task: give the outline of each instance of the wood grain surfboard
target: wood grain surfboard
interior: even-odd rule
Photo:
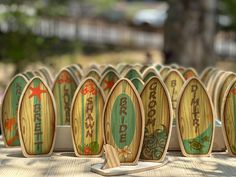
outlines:
[[[102,90],[95,79],[90,77],[81,82],[75,93],[71,109],[71,128],[74,150],[77,156],[97,157],[102,154],[103,144],[103,136],[102,121],[102,117],[104,105],[104,96]]]
[[[113,146],[117,151],[121,164],[132,165],[136,164],[139,158],[143,142],[144,132],[144,112],[142,103],[139,94],[131,82],[127,78],[123,78],[116,82],[107,99],[104,109],[103,117],[104,119],[103,123],[104,131],[104,140],[105,144],[109,144]]]
[[[195,69],[191,68],[187,68],[183,73],[183,78],[184,76],[185,80],[189,80],[187,79],[194,77],[198,77],[198,75]]]
[[[101,78],[100,73],[99,74],[98,70],[94,69],[91,69],[91,71],[90,69],[84,77],[84,79],[88,78],[89,77],[93,77],[98,83]]]
[[[21,74],[19,74],[14,77],[13,78],[6,89],[3,97],[1,115],[1,127],[4,143],[6,147],[19,146],[20,142],[18,133],[17,118],[17,112],[19,104],[19,102],[22,92],[28,81],[26,77]]]
[[[131,68],[128,70],[127,71],[124,75],[124,77],[130,79],[128,80],[132,80],[134,78],[138,78],[142,79],[142,75],[138,70]]]
[[[173,114],[171,106],[171,100],[167,89],[164,83],[160,78],[155,76],[149,79],[146,83],[141,93],[141,97],[144,109],[145,115],[145,128],[144,139],[140,159],[146,161],[151,161],[160,162],[164,160],[167,150],[169,143],[172,127]]]
[[[214,115],[213,107],[210,99],[207,93],[206,89],[199,79],[193,77],[188,80],[183,87],[177,105],[177,129],[181,151],[184,156],[209,156],[211,153],[213,143],[215,126]]]
[[[206,84],[207,80],[209,76],[209,73],[215,68],[211,67],[206,67],[208,68],[205,68],[202,72],[200,76],[200,80],[201,80],[203,84]]]
[[[148,67],[143,73],[143,81],[145,82],[151,78],[151,77],[156,76],[160,77],[160,76],[156,70],[156,69],[152,67]]]
[[[75,77],[75,79],[76,77],[79,82],[83,77],[83,71],[80,69],[81,68],[76,65],[70,65],[72,66],[68,66],[67,69],[71,71],[71,73],[73,73]]]
[[[139,78],[133,78],[131,81],[135,87],[139,94],[140,92],[141,94],[142,88],[143,90],[144,82]]]
[[[29,80],[30,80],[35,76],[34,72],[30,71],[27,71],[23,73],[24,76]]]
[[[173,113],[173,124],[176,124],[176,110],[178,98],[182,88],[185,82],[185,80],[180,72],[177,70],[172,69],[172,70],[169,71],[164,79],[164,82],[167,87],[168,90],[171,98]]]
[[[222,82],[222,84],[217,88],[218,90],[217,96],[215,101],[216,109],[215,107],[217,114],[217,119],[218,117],[220,121],[221,119],[221,109],[223,101],[223,97],[225,92],[231,81],[235,79],[236,78],[236,74],[231,72],[229,72]]]
[[[53,150],[54,143],[55,139],[56,123],[56,108],[52,93],[51,93],[50,89],[47,85],[42,79],[38,77],[34,77],[25,87],[23,92],[19,103],[18,116],[18,124],[20,141],[22,152],[25,157],[46,156],[50,156]]]
[[[70,115],[71,105],[75,91],[76,91],[78,85],[78,81],[72,73],[66,68],[64,68],[57,75],[52,88],[52,92],[54,96],[55,101],[57,108],[57,125],[70,125]]]
[[[160,74],[162,78],[165,78],[166,75],[169,71],[170,69],[171,71],[171,67],[167,66],[163,66],[160,71]]]
[[[117,71],[112,65],[109,65],[105,66],[105,67],[101,73],[102,76],[106,73],[111,70],[117,73]]]
[[[48,69],[44,67],[44,68],[39,69],[39,72],[41,72],[42,76],[43,74],[46,79],[46,83],[47,81],[48,86],[52,86],[53,78],[49,70]]]
[[[185,70],[185,68],[181,66],[176,69],[179,71],[182,75]]]
[[[107,70],[107,72],[103,74],[102,78],[100,80],[100,85],[103,91],[105,96],[109,96],[107,95],[111,92],[110,91],[114,85],[119,79],[119,75],[113,70]]]
[[[222,120],[222,127],[225,143],[229,153],[234,156],[236,156],[236,79],[232,80],[224,94],[222,107],[221,118],[222,116],[221,122]]]

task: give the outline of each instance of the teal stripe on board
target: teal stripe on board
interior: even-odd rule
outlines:
[[[184,146],[185,149],[188,154],[196,154],[194,155],[201,154],[207,154],[209,150],[210,146],[210,144],[212,137],[212,130],[213,128],[211,123],[208,128],[201,134],[200,135],[193,139],[187,139],[183,140]]]
[[[82,96],[82,147],[84,147],[84,96]],[[84,90],[84,85],[83,88]]]

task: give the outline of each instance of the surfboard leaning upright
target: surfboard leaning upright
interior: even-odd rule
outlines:
[[[103,116],[104,122],[103,120],[104,132],[104,140],[105,144],[109,144],[113,146],[117,150],[121,164],[132,165],[137,164],[140,154],[143,142],[144,132],[144,112],[142,103],[139,94],[132,83],[127,78],[123,78],[118,80],[112,89],[108,97],[104,109]]]
[[[50,89],[47,85],[42,79],[38,77],[33,77],[26,86],[23,92],[19,103],[18,116],[18,125],[21,148],[24,156],[27,157],[50,156],[53,150],[55,140],[56,122],[56,109],[54,99],[52,93]]]
[[[163,81],[159,77],[155,76],[149,79],[144,86],[141,95],[142,102],[144,107],[145,115],[145,127],[144,140],[141,153],[140,159],[144,161],[149,161],[160,162],[164,160],[167,150],[169,143],[172,128],[172,124],[173,116],[171,105],[171,100],[167,89]]]
[[[198,78],[193,77],[188,80],[184,85],[180,94],[177,105],[177,129],[180,146],[183,156],[209,156],[211,153],[213,143],[215,124],[214,119],[214,115],[213,106],[209,96],[207,93],[206,89]]]
[[[20,142],[18,134],[17,117],[17,112],[21,95],[28,81],[26,77],[22,74],[18,74],[11,80],[8,86],[5,91],[2,103],[1,118],[1,127],[4,143],[6,147],[16,146],[20,146]]]
[[[96,80],[92,77],[88,77],[88,78],[81,82],[76,91],[72,102],[71,111],[71,127],[72,137],[74,149],[76,156],[97,157],[102,154],[103,142],[102,119],[104,104],[104,95],[102,90]]]

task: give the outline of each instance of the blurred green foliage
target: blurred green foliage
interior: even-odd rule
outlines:
[[[227,28],[227,29],[232,30],[236,30],[236,0],[221,0],[222,6],[223,6],[222,11],[225,14],[230,16],[232,21],[231,25],[228,27]]]

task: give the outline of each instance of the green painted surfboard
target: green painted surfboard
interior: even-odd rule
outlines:
[[[214,112],[211,100],[207,93],[206,89],[199,79],[192,77],[184,84],[183,88],[179,98],[180,98],[177,104],[177,126],[179,141],[182,153],[185,156],[208,156],[211,154],[214,136],[215,123],[214,118]]]
[[[144,139],[140,159],[146,161],[152,161],[159,162],[163,161],[166,155],[171,133],[173,116],[171,105],[171,100],[167,89],[165,85],[162,80],[158,77],[151,77],[146,83],[141,93],[141,97],[144,109],[145,115],[145,128]]]
[[[34,72],[30,71],[27,71],[22,74],[29,80],[31,79],[35,76]]]
[[[83,71],[80,69],[81,68],[76,65],[71,65],[67,67],[71,72],[72,73],[73,73],[75,77],[75,79],[76,77],[79,82],[83,77]]]
[[[155,67],[158,72],[160,72],[160,71],[163,66],[164,65],[159,64],[156,64]]]
[[[102,155],[103,141],[102,116],[104,105],[104,96],[102,90],[94,78],[89,77],[82,82],[77,89],[72,103],[71,114],[71,126],[73,142],[75,153],[77,156],[81,156],[94,157]]]
[[[117,73],[117,71],[112,65],[109,65],[105,66],[105,67],[101,73],[102,76],[106,73],[111,70]]]
[[[144,83],[152,77],[155,76],[161,77],[160,76],[156,70],[156,69],[152,67],[150,67],[146,68],[146,69],[143,73],[143,79]]]
[[[222,123],[222,127],[225,143],[229,153],[234,156],[236,156],[236,79],[232,80],[224,94],[223,101],[221,119]]]
[[[134,78],[138,78],[142,79],[142,75],[138,70],[131,68],[128,70],[127,71],[124,75],[124,77],[130,79],[128,80],[132,80]]]
[[[1,122],[1,126],[4,143],[6,147],[16,146],[20,146],[20,142],[18,134],[17,117],[17,112],[19,104],[19,102],[22,92],[26,85],[28,81],[26,77],[21,74],[18,74],[11,80],[8,86],[5,91],[2,103]]]
[[[52,94],[49,87],[47,85],[42,79],[38,77],[34,77],[25,87],[23,92],[19,103],[18,116],[18,125],[20,141],[22,151],[24,156],[27,157],[46,156],[50,156],[53,150],[54,143],[55,139],[56,123],[56,108]]]
[[[114,85],[119,79],[119,75],[112,69],[111,70],[107,70],[107,72],[103,74],[102,78],[100,80],[100,85],[103,91],[105,96],[109,96],[107,95],[111,92],[110,91]]]
[[[141,94],[142,88],[143,90],[144,82],[139,78],[133,78],[131,81],[135,87],[139,94],[140,92]]]
[[[98,83],[101,78],[100,73],[95,69],[91,69],[91,71],[90,69],[84,77],[84,79],[88,78],[89,77],[93,77]]]
[[[104,140],[105,144],[109,144],[113,146],[117,151],[121,164],[136,164],[139,158],[143,141],[144,131],[144,112],[142,103],[139,94],[131,82],[127,78],[123,78],[116,82],[116,83],[112,89],[106,102],[104,110],[103,122],[104,132]]]
[[[78,85],[78,81],[77,80],[74,76],[68,69],[64,68],[57,75],[52,88],[52,92],[54,96],[56,105],[57,107],[57,125],[70,125],[70,115],[71,105],[73,97]]]
[[[185,82],[185,80],[182,75],[178,70],[173,69],[169,71],[164,79],[164,82],[167,87],[168,90],[171,98],[173,113],[173,123],[175,126],[176,122],[176,110],[178,98],[181,90]]]

